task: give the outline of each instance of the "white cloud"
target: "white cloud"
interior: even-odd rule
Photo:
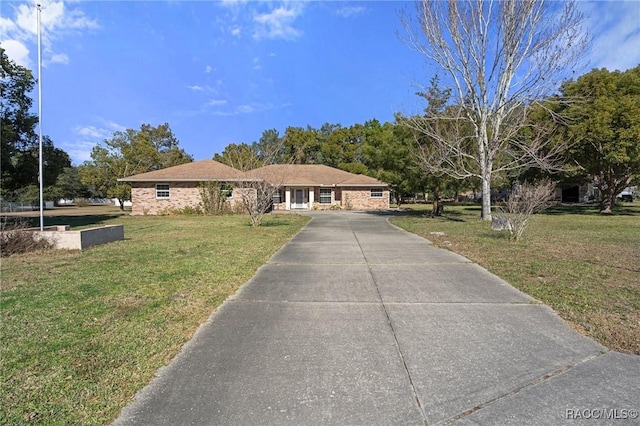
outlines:
[[[220,2],[222,6],[229,7],[236,7],[243,4],[247,3],[247,0],[223,0]]]
[[[56,41],[73,32],[96,29],[100,27],[97,21],[89,18],[80,9],[67,7],[64,1],[41,0],[40,25],[43,50],[43,65],[57,63],[69,64],[69,55],[63,52],[56,52],[55,47]],[[35,5],[23,3],[13,7],[5,6],[3,11],[4,17],[0,18],[0,38],[6,40],[3,44],[9,41],[20,43],[25,47],[30,46],[35,47],[38,29],[37,20],[37,9]]]
[[[205,73],[209,74],[210,73],[214,70],[213,69],[210,65],[206,65],[208,66],[205,66]]]
[[[579,9],[587,16],[587,25],[593,37],[592,47],[588,53],[589,68],[600,68],[604,67],[612,71],[617,69],[622,71],[637,66],[640,62],[640,24],[640,2],[634,1],[594,2],[578,2]]]
[[[5,40],[0,42],[0,45],[4,48],[9,59],[14,61],[17,64],[27,68],[31,68],[31,61],[29,55],[29,50],[22,42],[15,40]]]
[[[91,152],[96,145],[96,141],[88,141],[78,140],[73,142],[64,142],[61,144],[61,148],[68,153],[72,160],[73,164],[79,165],[86,161],[91,161]]]
[[[80,164],[91,159],[90,155],[93,148],[106,139],[111,138],[114,132],[127,130],[125,127],[115,122],[101,118],[95,118],[99,125],[78,125],[72,129],[74,136],[72,141],[62,142],[61,147],[68,153],[75,164]]]
[[[85,137],[96,139],[105,139],[109,137],[111,133],[108,129],[100,128],[93,126],[76,126],[73,130],[75,134],[80,136]]]
[[[298,38],[302,33],[302,31],[294,27],[295,20],[303,13],[303,3],[295,3],[289,6],[284,4],[268,13],[257,14],[253,19],[256,26],[253,36],[255,40],[266,39],[279,39],[292,40]]]
[[[117,131],[122,131],[126,130],[126,127],[118,123],[108,120],[103,119],[99,119],[100,122],[112,132]]]
[[[262,67],[260,63],[260,61],[258,57],[255,57],[253,60],[253,70],[260,70]]]
[[[217,89],[208,85],[200,85],[196,84],[194,85],[186,86],[186,88],[194,92],[211,93],[217,93],[218,91]]]
[[[227,100],[225,99],[213,99],[206,103],[205,107],[219,106],[227,104]]]
[[[62,64],[68,64],[69,62],[69,58],[67,54],[65,53],[59,53],[55,54],[52,54],[49,59],[43,61],[43,66],[47,66],[49,64],[59,63]]]
[[[236,37],[240,36],[241,32],[241,28],[237,26],[230,28],[230,34]]]
[[[248,114],[261,112],[269,110],[273,108],[271,104],[252,103],[250,104],[245,104],[239,105],[234,108],[225,110],[215,110],[210,112],[210,114],[218,116],[234,116],[244,114]]]
[[[238,105],[237,112],[240,113],[250,113],[255,111],[255,109],[253,106],[249,105],[240,105],[239,107]]]
[[[16,24],[11,20],[7,18],[0,16],[0,34],[6,34],[11,31],[15,31],[16,28]]]
[[[343,18],[347,18],[360,15],[364,13],[367,9],[365,7],[361,6],[343,6],[339,8],[335,11],[336,15]]]

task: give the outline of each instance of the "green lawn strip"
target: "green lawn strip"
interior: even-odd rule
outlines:
[[[392,219],[393,223],[409,231],[423,236],[438,245],[464,255],[533,297],[548,305],[578,330],[612,349],[640,355],[640,240],[640,207],[626,205],[613,215],[598,215],[593,209],[556,208],[549,214],[541,214],[534,217],[520,242],[510,242],[505,231],[491,231],[489,224],[478,220],[478,212],[474,207],[447,206],[445,217],[432,219],[421,212],[410,216]],[[444,236],[434,235],[429,232],[445,232]]]
[[[169,362],[195,331],[223,301],[251,277],[260,266],[309,220],[301,216],[274,216],[266,217],[264,227],[252,228],[246,216],[196,217],[122,217],[102,222],[124,224],[126,240],[95,247],[81,252],[56,251],[7,258],[2,260],[2,291],[0,305],[2,324],[2,370],[0,380],[0,424],[22,424],[29,419],[36,424],[106,424],[113,420],[139,389],[149,382],[156,370]]]

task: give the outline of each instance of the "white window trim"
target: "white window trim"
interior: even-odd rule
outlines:
[[[332,192],[333,192],[331,188],[320,188],[318,194],[318,200],[319,204],[331,204],[332,202]],[[323,196],[322,192],[325,191],[325,193],[328,189],[329,193],[329,201],[327,202],[323,202]],[[326,198],[326,193],[325,195]]]
[[[370,191],[370,197],[373,198],[383,198],[384,196],[384,189],[382,188],[371,188]],[[373,191],[380,191],[380,195],[374,195]]]
[[[156,184],[155,187],[155,191],[156,199],[163,200],[171,199],[170,198],[170,184]],[[158,196],[159,192],[165,192],[168,194],[165,196]],[[167,189],[161,189],[157,188],[160,186],[166,186]]]

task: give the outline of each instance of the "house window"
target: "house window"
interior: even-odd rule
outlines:
[[[273,195],[272,199],[274,204],[278,204],[282,203],[282,195],[280,191],[281,190],[277,190]]]
[[[371,188],[370,193],[371,198],[382,198],[383,196],[383,189],[381,188]]]
[[[159,199],[169,199],[170,195],[169,184],[157,184],[156,187],[156,198]]]
[[[227,198],[231,198],[233,194],[233,189],[232,185],[228,184],[224,184],[220,186],[220,192],[222,196]]]
[[[331,188],[320,188],[319,191],[319,203],[322,204],[330,204],[331,202],[331,198],[332,192]]]

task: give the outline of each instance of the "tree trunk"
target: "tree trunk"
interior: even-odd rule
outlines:
[[[124,199],[122,199],[118,198],[119,203],[119,207],[121,211],[124,211]]]
[[[482,202],[481,219],[484,221],[492,221],[491,210],[491,179],[490,174],[485,170],[482,174]]]
[[[612,209],[615,204],[617,192],[612,188],[610,187],[603,191],[601,204],[600,207],[600,213],[604,213],[607,214],[612,212]]]
[[[435,188],[433,192],[433,199],[431,216],[432,218],[440,214],[440,192],[439,188]]]

